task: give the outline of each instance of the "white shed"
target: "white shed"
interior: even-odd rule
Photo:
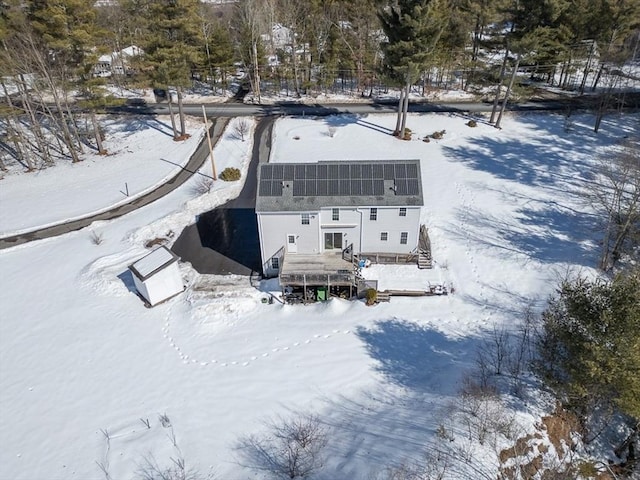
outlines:
[[[184,290],[182,279],[177,262],[180,258],[165,247],[161,246],[128,267],[132,274],[135,285],[140,295],[152,306],[176,295]]]

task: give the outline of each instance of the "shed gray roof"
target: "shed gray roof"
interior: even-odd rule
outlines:
[[[256,212],[298,211],[314,211],[324,207],[393,206],[423,206],[423,198],[420,165],[418,160],[380,160],[378,161],[324,161],[317,163],[286,163],[262,164],[258,170],[258,189],[256,201]]]
[[[174,253],[165,247],[161,246],[132,264],[129,267],[132,273],[142,281],[146,280],[161,270],[180,259]]]

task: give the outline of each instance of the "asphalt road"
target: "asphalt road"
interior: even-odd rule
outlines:
[[[255,272],[262,272],[261,265],[257,221],[255,213],[255,202],[257,190],[257,169],[260,162],[267,162],[271,146],[271,136],[274,117],[261,118],[256,128],[252,156],[244,185],[238,197],[214,209],[199,216],[196,223],[185,228],[175,242],[172,249],[182,260],[190,262],[195,270],[204,274],[227,274],[250,275]]]
[[[203,139],[186,164],[177,175],[153,191],[124,204],[105,212],[80,219],[41,229],[21,234],[0,238],[0,250],[32,241],[56,236],[81,229],[88,226],[95,221],[113,219],[129,213],[154,201],[166,195],[177,188],[189,179],[203,164],[209,155],[209,151],[206,138]],[[210,129],[213,143],[218,141],[230,118],[215,118]]]

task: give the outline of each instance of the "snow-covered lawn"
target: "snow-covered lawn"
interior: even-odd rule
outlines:
[[[432,440],[465,370],[473,365],[475,347],[494,325],[518,326],[518,312],[531,301],[538,308],[566,269],[591,267],[597,257],[597,236],[589,211],[577,194],[588,173],[593,154],[637,130],[638,116],[606,117],[600,135],[591,134],[592,117],[576,117],[571,132],[564,133],[562,115],[508,115],[499,131],[481,121],[472,129],[464,116],[427,114],[409,117],[415,140],[403,142],[388,136],[396,118],[382,115],[284,119],[276,123],[271,161],[420,158],[426,199],[421,220],[430,230],[436,269],[426,272],[410,267],[373,266],[368,273],[393,287],[439,281],[455,285],[454,295],[424,298],[392,298],[390,303],[367,308],[363,303],[337,300],[305,307],[261,303],[267,291],[278,291],[275,280],[265,281],[255,290],[246,278],[203,276],[182,265],[187,292],[150,310],[133,293],[126,266],[145,253],[144,243],[155,238],[174,238],[196,215],[238,194],[241,184],[217,182],[211,194],[197,197],[194,179],[159,201],[116,220],[91,226],[105,239],[99,246],[92,243],[88,229],[0,252],[0,479],[105,479],[101,466],[114,479],[131,479],[148,458],[167,466],[179,454],[200,473],[216,472],[220,479],[267,478],[251,472],[238,442],[244,436],[261,430],[266,419],[299,411],[315,412],[331,429],[322,479],[368,479],[382,467],[420,456],[422,445]],[[216,150],[216,161],[246,169],[252,145],[226,133]],[[25,176],[19,207],[32,212],[37,194],[29,194],[33,179]],[[88,196],[98,205],[110,202],[97,187]],[[421,137],[445,129],[444,139],[422,142]],[[186,148],[171,159],[180,165],[191,152]],[[148,162],[131,165],[131,177],[137,176]],[[66,219],[65,201],[50,208]],[[172,427],[163,426],[158,415],[167,415]],[[59,170],[66,178],[76,166]],[[169,437],[173,431],[179,453]]]
[[[190,138],[180,142],[173,142],[169,117],[141,117],[124,123],[121,119],[112,119],[104,123],[106,138],[104,146],[109,155],[100,156],[94,151],[87,151],[82,157],[83,161],[75,164],[62,160],[53,168],[47,168],[26,174],[16,167],[2,179],[0,194],[0,236],[6,236],[85,216],[107,210],[111,207],[125,203],[152,190],[155,185],[163,183],[178,173],[205,134],[204,125],[190,119],[189,126]]]

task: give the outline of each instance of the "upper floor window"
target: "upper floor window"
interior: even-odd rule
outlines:
[[[400,244],[407,244],[408,242],[408,232],[401,232],[400,240]]]
[[[339,221],[339,209],[337,208],[333,208],[332,211],[332,220],[335,221]]]
[[[370,220],[372,221],[376,221],[377,219],[377,208],[371,208],[370,211]]]
[[[405,208],[400,208],[399,211],[399,216],[404,217],[406,217],[407,213],[407,209]]]
[[[380,239],[382,241],[387,241],[388,239],[388,232],[381,232]]]
[[[309,225],[310,223],[310,214],[308,213],[302,213],[301,216],[301,224],[304,225]]]

